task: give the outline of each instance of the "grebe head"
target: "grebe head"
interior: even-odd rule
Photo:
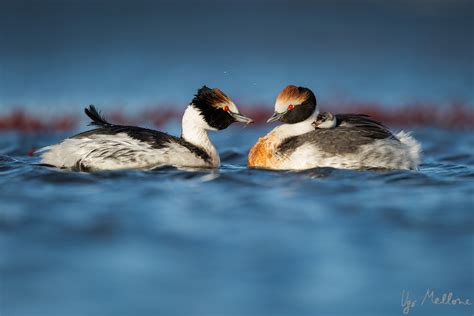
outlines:
[[[310,89],[303,87],[298,87],[290,84],[281,91],[276,100],[274,113],[267,121],[267,123],[277,121],[292,124],[301,122],[309,118],[313,114],[317,107],[316,98],[314,94]]]
[[[216,88],[211,89],[206,86],[202,86],[197,92],[190,105],[197,110],[199,119],[203,120],[204,128],[210,130],[221,130],[226,128],[234,122],[239,122],[247,124],[252,123],[253,120],[239,113],[238,109],[231,99],[225,95],[222,91]]]
[[[316,119],[312,124],[315,128],[321,129],[328,128],[334,128],[336,125],[336,116],[329,112],[324,112],[319,114],[318,115]]]

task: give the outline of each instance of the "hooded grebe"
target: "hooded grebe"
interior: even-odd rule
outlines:
[[[209,139],[207,130],[223,130],[234,122],[251,123],[251,119],[240,114],[235,104],[221,91],[217,88],[213,89],[203,86],[197,93],[191,103],[185,111],[182,120],[182,132],[181,137],[175,137],[159,131],[132,126],[125,126],[112,124],[105,120],[92,105],[85,109],[85,113],[93,120],[91,124],[100,127],[79,134],[67,139],[56,145],[49,146],[41,150],[42,154],[42,163],[62,168],[67,168],[82,171],[125,169],[148,169],[160,166],[215,168],[220,166],[220,159],[216,149]]]
[[[328,112],[324,112],[317,115],[316,120],[311,124],[316,128],[332,128],[336,127],[337,120],[336,117],[332,113]]]
[[[299,170],[320,167],[328,167],[352,169],[380,168],[385,169],[416,169],[419,163],[420,155],[420,144],[408,134],[402,131],[394,135],[381,123],[361,114],[335,114],[336,124],[335,128],[316,128],[312,123],[316,121],[318,113],[315,95],[310,89],[291,85],[283,89],[277,98],[274,113],[267,122],[279,121],[285,123],[275,128],[265,136],[260,138],[250,151],[248,158],[248,166],[258,168],[288,170]]]

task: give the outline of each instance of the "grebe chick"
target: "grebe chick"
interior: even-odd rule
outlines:
[[[311,125],[315,127],[314,128],[322,129],[329,128],[334,128],[336,125],[337,121],[336,116],[329,112],[324,112],[317,115],[316,120]]]
[[[43,148],[38,152],[43,152],[41,162],[52,166],[82,171],[110,170],[121,169],[149,169],[161,166],[167,166],[201,168],[215,168],[220,166],[220,159],[217,151],[208,136],[207,130],[223,130],[234,122],[249,124],[253,120],[241,114],[234,103],[218,88],[211,89],[204,85],[197,93],[190,104],[186,109],[182,118],[182,132],[180,138],[159,131],[133,126],[126,126],[109,123],[96,109],[93,105],[85,109],[86,114],[98,128],[81,133],[66,139],[58,144]]]
[[[249,152],[248,159],[248,167],[287,170],[299,170],[320,167],[327,167],[353,169],[368,169],[372,168],[391,169],[416,169],[420,159],[420,144],[408,134],[402,131],[394,135],[381,123],[363,114],[335,114],[336,124],[334,128],[317,128],[312,124],[317,118],[318,112],[315,94],[309,89],[290,85],[281,91],[276,100],[274,113],[267,122],[279,121],[283,123],[258,140]]]

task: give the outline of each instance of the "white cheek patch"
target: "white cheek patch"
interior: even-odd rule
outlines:
[[[298,100],[282,100],[280,99],[276,101],[275,106],[275,112],[279,113],[283,113],[289,110],[288,107],[291,105],[293,105],[295,109],[296,108],[304,101]]]
[[[292,103],[287,103],[289,102],[285,100],[279,101],[281,100],[277,100],[275,104],[275,112],[280,113],[282,113],[288,110],[288,106]]]

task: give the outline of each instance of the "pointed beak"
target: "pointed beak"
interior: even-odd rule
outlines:
[[[282,117],[284,116],[286,112],[281,113],[275,112],[274,112],[272,116],[266,121],[268,123],[277,121]]]
[[[255,122],[252,119],[241,114],[237,113],[236,113],[229,111],[228,113],[238,122],[244,123],[245,124],[249,124]]]

